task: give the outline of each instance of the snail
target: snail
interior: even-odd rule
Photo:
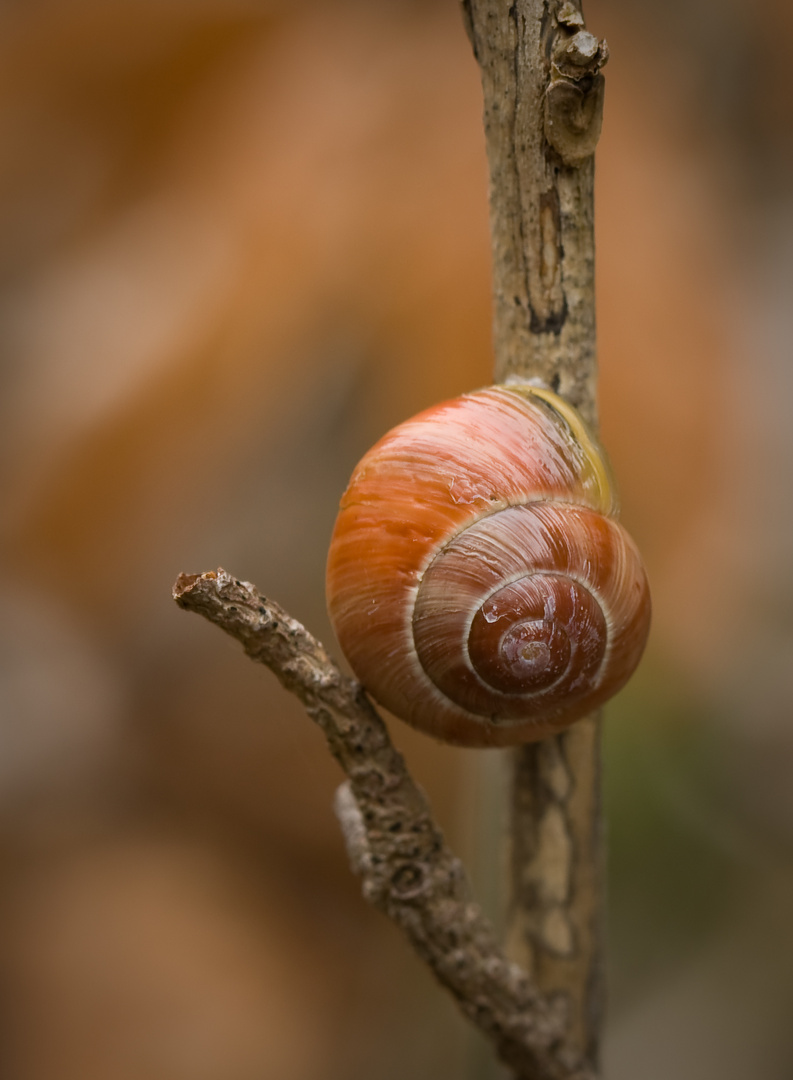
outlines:
[[[552,391],[524,383],[486,388],[430,408],[388,432],[360,461],[343,496],[330,547],[327,570],[327,604],[337,639],[356,676],[376,700],[407,723],[449,743],[468,746],[501,746],[537,740],[558,731],[597,708],[623,686],[640,660],[649,630],[650,596],[642,560],[632,539],[615,520],[616,502],[604,455],[576,411]]]

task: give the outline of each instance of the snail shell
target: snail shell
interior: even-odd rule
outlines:
[[[601,705],[625,683],[639,661],[649,631],[650,599],[644,567],[633,541],[614,518],[617,509],[604,456],[575,410],[550,391],[520,385],[485,389],[433,407],[390,431],[361,460],[343,497],[330,548],[327,573],[328,607],[337,638],[356,676],[381,704],[410,724],[450,743],[472,746],[498,746],[535,740],[557,731]]]

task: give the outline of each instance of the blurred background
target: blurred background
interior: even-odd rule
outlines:
[[[325,552],[339,496],[358,457],[384,430],[426,405],[490,381],[489,249],[480,83],[454,0],[114,0],[13,0],[0,8],[0,535],[0,967],[3,1080],[473,1080],[490,1076],[485,1053],[384,918],[363,903],[329,806],[340,777],[317,732],[289,696],[215,629],[175,608],[169,594],[176,573],[223,567],[270,593],[332,646],[322,593]],[[610,996],[607,1054],[611,1080],[789,1080],[793,1074],[793,498],[793,304],[793,94],[788,72],[793,9],[786,0],[586,1],[588,26],[612,47],[597,182],[598,301],[602,434],[621,484],[623,519],[645,554],[654,591],[655,629],[641,671],[609,710],[606,753],[610,848]],[[499,844],[499,814],[487,792],[500,758],[442,747],[396,723],[392,728],[457,849],[471,857]]]

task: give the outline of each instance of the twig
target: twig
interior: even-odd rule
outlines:
[[[586,30],[579,0],[462,0],[464,20],[482,76],[486,143],[490,172],[490,208],[493,260],[495,380],[537,377],[574,404],[593,427],[597,421],[594,274],[594,152],[601,126],[607,46]],[[603,1007],[601,900],[602,858],[598,719],[580,720],[561,735],[513,751],[511,902],[508,953],[528,970],[544,994],[563,993],[570,1007],[569,1039],[596,1072]]]
[[[301,700],[311,718],[321,727],[331,751],[348,778],[337,794],[336,807],[354,871],[362,877],[364,896],[401,927],[416,951],[455,998],[463,1012],[493,1041],[499,1057],[523,1080],[594,1080],[594,1073],[564,1041],[567,1019],[564,999],[541,995],[527,975],[504,955],[486,918],[471,898],[464,868],[445,843],[422,791],[412,779],[383,722],[358,683],[344,676],[319,642],[273,602],[262,597],[253,586],[220,570],[200,575],[180,575],[172,591],[178,606],[201,614],[241,642],[248,656],[272,669],[284,686]]]

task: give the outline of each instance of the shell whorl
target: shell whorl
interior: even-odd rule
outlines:
[[[379,702],[406,721],[446,741],[466,745],[504,745],[540,738],[592,710],[618,690],[638,663],[649,629],[649,593],[641,560],[631,539],[613,519],[616,509],[603,456],[576,413],[552,392],[532,388],[492,387],[430,409],[389,432],[362,458],[343,497],[328,560],[328,605],[337,638],[356,675]]]

